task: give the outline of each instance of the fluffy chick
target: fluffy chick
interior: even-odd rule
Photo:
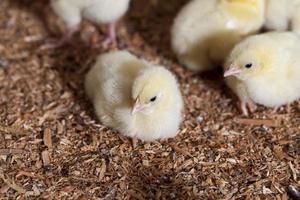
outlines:
[[[241,101],[241,108],[244,114],[248,115],[247,105],[250,109],[254,106],[253,102],[269,107],[278,107],[282,105],[290,103],[300,98],[300,39],[295,33],[287,32],[270,32],[267,33],[249,37],[235,46],[227,60],[225,66],[225,73],[226,81],[229,87],[234,91]]]
[[[179,13],[175,20],[171,31],[172,47],[178,58],[182,64],[191,69],[197,71],[202,71],[209,70],[222,63],[234,45],[244,37],[257,31],[262,27],[264,20],[265,0],[191,0]]]
[[[118,19],[125,14],[128,8],[130,0],[51,0],[51,5],[56,14],[63,19],[67,26],[67,31],[63,37],[56,43],[48,45],[51,47],[57,47],[62,45],[68,41],[72,36],[77,29],[83,18],[88,20],[97,24],[106,24],[108,31],[108,37],[105,41],[105,43],[115,43],[116,41],[115,24]]]
[[[272,30],[283,31],[288,30],[288,29],[298,34],[300,34],[300,0],[265,0],[267,1],[266,12],[266,19],[265,26],[268,30]]]
[[[117,130],[121,133],[127,136],[140,139],[145,141],[149,141],[157,139],[164,139],[175,136],[179,127],[181,120],[181,112],[183,108],[183,103],[180,91],[175,77],[167,70],[160,66],[154,66],[144,60],[139,59],[126,51],[114,51],[99,56],[95,65],[88,73],[86,77],[85,84],[86,93],[93,102],[97,115],[102,123]]]

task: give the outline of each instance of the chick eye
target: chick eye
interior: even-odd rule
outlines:
[[[151,98],[150,101],[151,102],[152,102],[156,101],[157,97],[155,96]]]
[[[252,67],[252,63],[249,63],[245,65],[245,68],[250,69]]]

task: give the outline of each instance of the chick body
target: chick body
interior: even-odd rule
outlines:
[[[231,75],[226,78],[227,85],[234,91],[241,101],[247,104],[253,102],[269,107],[278,107],[282,105],[290,103],[300,98],[300,39],[296,34],[289,32],[270,32],[268,33],[252,36],[244,40],[235,46],[227,60],[225,66],[225,75]]]
[[[211,69],[217,65],[222,63],[225,58],[236,43],[240,41],[243,37],[256,32],[261,28],[264,22],[264,18],[265,0],[193,0],[181,10],[176,18],[171,32],[172,36],[172,47],[182,64],[191,69],[197,71],[203,71]]]
[[[115,23],[119,18],[123,16],[128,9],[129,4],[130,0],[51,0],[51,5],[53,9],[58,16],[63,19],[67,26],[67,31],[61,40],[57,42],[57,44],[46,45],[45,48],[51,48],[60,46],[67,42],[71,37],[76,30],[78,26],[82,20],[84,18],[94,23],[99,24],[108,24],[108,34],[109,36],[105,42],[107,43],[116,42]]]
[[[300,0],[265,0],[267,1],[266,12],[266,18],[265,25],[267,29],[281,31],[290,30],[298,34],[300,34]]]
[[[181,112],[183,107],[183,103],[180,91],[175,77],[167,70],[160,66],[154,66],[146,61],[140,59],[125,51],[113,51],[99,56],[95,65],[88,73],[86,77],[85,84],[86,93],[93,102],[97,115],[102,123],[117,130],[122,134],[132,137],[147,141],[158,139],[164,139],[175,136],[179,127],[181,120]],[[133,108],[137,103],[144,108],[134,114]]]
[[[56,13],[58,15],[65,21],[68,27],[72,27],[77,26],[81,21],[83,17],[93,22],[100,24],[105,24],[114,22],[120,18],[126,12],[128,8],[129,0],[51,0],[52,7]]]

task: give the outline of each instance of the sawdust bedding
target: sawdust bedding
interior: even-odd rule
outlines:
[[[0,0],[0,137],[0,199],[136,199],[284,199],[296,198],[296,189],[300,187],[300,102],[295,102],[290,109],[283,107],[274,115],[271,110],[260,107],[250,118],[244,118],[236,108],[236,100],[224,84],[221,69],[199,75],[191,72],[180,66],[170,49],[169,31],[173,18],[181,7],[187,0],[160,1],[134,0],[129,13],[118,25],[120,48],[128,50],[151,61],[167,66],[178,77],[185,102],[184,120],[181,126],[179,135],[175,138],[160,142],[144,143],[140,141],[135,143],[105,127],[98,122],[91,105],[84,94],[83,85],[83,77],[99,53],[109,51],[110,48],[91,48],[92,45],[102,39],[103,34],[90,24],[86,22],[82,24],[81,31],[76,34],[70,45],[54,50],[41,51],[39,47],[45,39],[54,36],[59,37],[64,27],[58,20],[44,0]]]

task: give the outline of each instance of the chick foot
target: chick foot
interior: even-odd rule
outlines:
[[[241,100],[240,103],[239,107],[243,114],[243,115],[248,116],[249,116],[249,110],[250,112],[250,113],[255,111],[257,107],[255,103],[253,101],[249,100],[247,101]]]
[[[287,103],[287,108],[286,108],[288,113],[290,113],[292,110],[292,106],[290,102],[288,105]],[[272,114],[275,114],[279,111],[280,107],[281,106],[279,106],[275,107],[272,111]]]
[[[39,48],[42,50],[53,49],[61,47],[67,44],[70,40],[76,31],[77,29],[76,27],[73,27],[69,28],[62,38],[58,40],[56,40],[49,42],[45,42],[47,43],[43,45]]]
[[[272,111],[272,114],[276,114],[280,108],[280,106],[275,107]]]

